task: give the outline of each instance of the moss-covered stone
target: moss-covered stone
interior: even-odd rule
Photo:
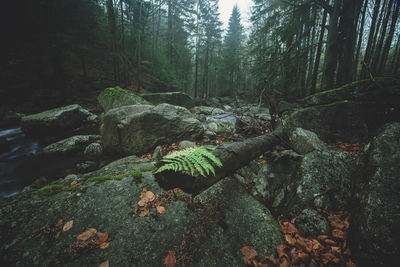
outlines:
[[[155,105],[166,103],[173,105],[181,106],[189,109],[193,107],[194,105],[194,101],[188,94],[181,92],[167,92],[165,93],[150,93],[139,95],[143,98],[151,103]]]
[[[68,191],[72,190],[74,188],[71,186],[66,186],[58,184],[50,184],[52,185],[47,185],[39,189],[37,193],[41,196],[47,196],[59,193],[59,192]]]
[[[124,106],[133,105],[146,105],[151,104],[141,97],[130,91],[121,88],[117,86],[118,87],[112,88],[107,88],[101,93],[99,95],[97,99],[99,104],[106,112],[111,109]]]

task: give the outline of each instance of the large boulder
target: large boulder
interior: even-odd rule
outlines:
[[[101,128],[105,149],[118,153],[139,155],[153,150],[157,145],[166,144],[185,139],[194,140],[202,136],[203,130],[202,124],[186,109],[182,107],[165,104],[161,104],[157,106],[141,105],[135,105],[122,107],[111,110],[104,115],[103,124]]]
[[[359,104],[345,100],[340,102],[325,105],[313,106],[300,109],[292,113],[283,123],[285,128],[289,133],[298,128],[300,128],[314,132],[320,138],[325,142],[330,142],[342,141],[354,143],[368,138],[369,132],[365,119],[363,118],[362,111]]]
[[[168,104],[180,106],[184,107],[188,109],[193,107],[194,105],[194,101],[188,94],[181,92],[167,92],[165,93],[152,93],[142,94],[141,97],[153,104],[156,105],[164,103],[168,103]]]
[[[356,253],[360,266],[396,266],[398,262],[398,258],[400,254],[400,230],[399,226],[400,218],[400,181],[399,177],[400,169],[400,123],[394,123],[385,126],[381,132],[376,136],[368,146],[367,157],[364,170],[360,174],[360,180],[356,182],[358,186],[356,197],[357,203],[352,214],[353,220],[353,231],[352,241],[353,249]]]
[[[75,130],[80,128],[86,124],[84,123],[93,122],[96,120],[96,116],[87,110],[81,107],[80,105],[75,104],[67,106],[44,111],[40,113],[30,115],[22,117],[21,123],[21,127],[24,133],[34,136],[63,136],[67,135]]]
[[[147,104],[149,105],[150,103],[141,97],[130,91],[121,88],[117,86],[118,87],[112,88],[107,88],[99,95],[97,99],[99,104],[103,109],[106,112],[114,108],[131,105],[138,105],[142,104],[143,105]]]
[[[373,81],[369,79],[354,82],[335,89],[323,91],[307,97],[304,102],[306,106],[310,106],[333,105],[345,101],[357,103],[360,118],[364,120],[370,132],[372,132],[386,123],[395,121],[400,122],[400,78],[382,77],[378,77]],[[341,120],[344,116],[339,116]]]
[[[233,180],[228,178],[215,185],[194,199],[179,190],[165,191],[156,183],[154,177],[149,169],[153,164],[134,156],[130,156],[112,163],[93,173],[77,176],[70,176],[67,185],[74,181],[84,182],[79,186],[67,186],[49,187],[36,191],[28,191],[0,203],[0,262],[5,266],[98,266],[107,259],[113,266],[161,266],[168,251],[173,251],[177,259],[177,266],[245,266],[239,248],[252,245],[257,250],[261,257],[274,254],[276,246],[283,242],[282,235],[275,219],[265,207],[247,194],[245,190]],[[152,214],[141,216],[134,212],[144,187],[157,195],[157,199],[166,210],[165,214],[159,214],[152,208]],[[102,250],[92,241],[78,241],[77,236],[89,228],[94,228],[101,232],[108,232],[110,245]],[[72,228],[63,232],[62,229],[67,221],[73,221]],[[132,170],[141,173],[141,177],[130,174]],[[106,181],[101,177],[110,177]],[[61,218],[61,224],[56,225]]]
[[[297,216],[306,208],[313,208],[321,207],[326,210],[349,210],[349,201],[353,187],[352,178],[357,169],[357,156],[336,151],[325,150],[321,151],[316,150],[301,157],[295,157],[291,155],[279,154],[275,160],[269,158],[263,166],[255,160],[250,165],[239,170],[234,175],[237,180],[251,188],[252,195],[259,199],[264,203],[276,214],[283,214],[288,217]]]
[[[79,153],[83,155],[85,148],[90,144],[99,140],[100,140],[100,136],[96,135],[80,135],[76,136],[73,136],[59,141],[55,143],[49,145],[43,148],[37,155],[46,155],[51,157],[70,154],[74,154],[75,155]]]
[[[231,120],[221,119],[212,118],[208,118],[206,121],[206,127],[211,131],[217,134],[222,135],[226,135],[228,136],[234,134],[236,129],[235,128],[235,122]]]
[[[221,109],[216,107],[206,106],[197,106],[193,108],[197,111],[198,114],[211,115],[219,115],[226,114],[227,112]]]

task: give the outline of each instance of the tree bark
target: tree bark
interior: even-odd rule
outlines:
[[[358,70],[359,59],[361,48],[364,30],[365,20],[368,3],[370,1],[366,0],[364,1],[364,5],[362,13],[362,18],[360,23],[360,27],[358,40],[356,53],[354,61],[353,70],[353,80],[357,80]]]
[[[316,57],[313,71],[313,75],[311,85],[311,94],[314,94],[316,90],[316,84],[318,76],[319,67],[322,50],[323,41],[324,37],[326,24],[327,16],[328,11],[325,8],[323,15],[321,26],[321,31],[320,33],[318,45]]]
[[[193,176],[186,174],[175,175],[177,174],[172,171],[166,171],[156,174],[156,178],[160,185],[165,188],[174,188],[179,187],[184,191],[190,193],[198,193],[214,184],[225,177],[231,175],[237,170],[247,165],[252,160],[269,150],[272,150],[273,147],[281,142],[280,136],[283,136],[283,132],[282,128],[279,128],[272,133],[252,138],[247,139],[243,141],[220,146],[215,150],[212,153],[220,159],[223,165],[221,168],[215,167],[216,176],[211,175],[206,177],[198,176]]]

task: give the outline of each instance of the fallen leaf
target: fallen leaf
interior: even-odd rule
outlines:
[[[58,227],[62,225],[63,223],[63,219],[61,218],[59,219],[58,220],[58,221],[56,225],[54,226]]]
[[[273,267],[274,266],[279,265],[280,261],[279,259],[271,256],[267,256],[264,258],[264,262],[271,263]]]
[[[143,217],[151,213],[150,212],[148,209],[143,209],[145,210],[140,211],[138,215],[139,217]]]
[[[288,247],[284,244],[280,244],[279,246],[278,244],[277,250],[276,248],[277,252],[279,258],[282,258],[288,255],[286,253],[284,250]]]
[[[166,212],[166,211],[165,207],[161,206],[157,206],[156,208],[158,213],[163,214],[167,213]]]
[[[308,254],[304,252],[300,252],[299,251],[298,256],[304,263],[308,262],[309,258],[309,254]]]
[[[108,260],[104,262],[103,262],[98,266],[100,267],[109,267],[109,260]]]
[[[339,255],[340,255],[342,251],[340,247],[332,246],[331,249],[332,253]]]
[[[291,265],[287,257],[285,257],[281,260],[281,264],[280,262],[279,267],[290,267]]]
[[[342,231],[338,229],[334,229],[332,232],[332,236],[339,239],[344,240],[346,239],[346,234]]]
[[[324,239],[324,243],[328,245],[334,246],[338,244],[334,241],[330,239],[326,239],[325,241]]]
[[[296,243],[296,239],[290,235],[285,235],[284,237],[287,244],[292,245],[290,246],[294,246]]]
[[[105,243],[103,242],[107,241],[109,234],[108,232],[103,233],[99,232],[96,233],[97,239],[98,237],[97,243],[100,244]]]
[[[250,265],[251,265],[252,261],[258,254],[253,248],[249,246],[244,246],[246,247],[242,247],[240,250],[243,256],[243,261],[244,259],[245,264]]]
[[[141,199],[140,201],[139,199],[138,206],[143,207],[146,205],[147,201],[146,201],[143,199]]]
[[[63,231],[60,231],[56,233],[55,237],[57,240],[60,236],[62,232]]]
[[[153,201],[155,198],[155,196],[153,192],[149,191],[147,191],[145,195],[145,199],[149,202]]]
[[[109,247],[109,246],[111,242],[105,242],[99,245],[100,250],[101,249],[105,249],[105,248]]]
[[[93,228],[91,228],[87,230],[77,236],[77,239],[81,241],[84,241],[94,236],[97,232],[97,230]]]
[[[79,183],[76,181],[72,181],[70,184],[71,186],[76,185]]]
[[[73,220],[69,221],[66,223],[65,224],[63,227],[63,232],[65,232],[71,229],[73,225]]]
[[[346,263],[346,267],[356,267],[356,264],[350,260],[347,262]]]
[[[319,255],[321,256],[322,263],[323,262],[325,265],[330,262],[339,263],[340,261],[341,260],[336,257],[336,256],[329,252]]]
[[[167,266],[165,267],[173,267],[176,263],[176,259],[173,251],[168,251],[166,256],[165,257],[163,261],[163,264]]]
[[[319,235],[318,234],[317,239],[322,242],[323,241],[329,238],[327,235]]]

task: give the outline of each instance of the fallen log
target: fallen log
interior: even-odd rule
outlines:
[[[221,168],[215,168],[216,175],[210,175],[206,177],[171,171],[166,171],[155,174],[157,182],[165,189],[179,188],[188,193],[192,193],[196,194],[206,189],[223,178],[233,174],[233,172],[248,164],[248,163],[267,151],[272,149],[276,145],[280,144],[283,136],[283,131],[281,127],[278,127],[275,131],[269,134],[247,139],[243,141],[218,146],[212,153],[220,159],[223,165]]]

